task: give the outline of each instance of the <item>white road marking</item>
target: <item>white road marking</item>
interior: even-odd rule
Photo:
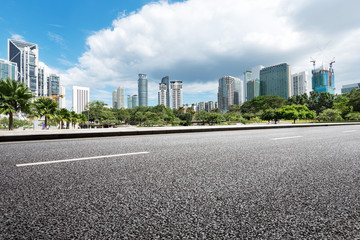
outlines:
[[[343,133],[350,133],[358,131],[356,130],[350,130],[346,131],[343,131]]]
[[[139,155],[143,154],[147,154],[150,152],[135,152],[133,153],[128,153],[112,155],[108,155],[91,157],[82,158],[68,159],[61,160],[47,161],[30,163],[18,164],[15,165],[18,167],[27,166],[40,165],[49,164],[66,162],[81,161],[94,159],[109,158],[122,156]]]
[[[286,137],[276,138],[270,139],[273,140],[280,140],[287,139],[300,138],[304,136],[289,136],[291,137]]]

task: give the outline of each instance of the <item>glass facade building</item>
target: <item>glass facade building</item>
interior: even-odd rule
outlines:
[[[138,105],[138,95],[133,95],[132,98],[132,108],[136,108]]]
[[[222,113],[226,113],[234,104],[241,104],[242,102],[241,100],[242,98],[241,79],[230,76],[226,76],[219,79],[218,96],[218,102],[219,106],[218,106],[222,112]]]
[[[114,90],[112,94],[112,104],[113,108],[119,109],[124,108],[125,108],[125,88],[120,86],[116,89],[118,90]]]
[[[138,96],[139,106],[143,106],[147,107],[148,105],[148,84],[147,75],[145,74],[139,74],[138,85]]]
[[[162,78],[161,82],[162,84],[166,84],[166,88],[167,94],[166,99],[167,97],[167,105],[163,105],[166,107],[170,107],[170,85],[169,76],[166,76]]]
[[[9,61],[16,63],[18,68],[18,76],[17,80],[23,83],[33,91],[38,97],[38,44],[29,43],[21,41],[13,40],[8,40],[8,57]]]
[[[47,91],[49,96],[54,95],[59,95],[60,93],[60,78],[59,76],[54,74],[50,74],[47,78]]]
[[[18,74],[17,63],[11,62],[6,60],[0,59],[0,80],[5,80],[8,78],[17,80]]]
[[[258,79],[254,79],[247,82],[247,101],[251,100],[256,97],[260,96],[260,80]]]
[[[353,89],[357,89],[360,88],[360,83],[354,83],[356,84],[351,84],[343,85],[341,89],[341,93],[343,94],[344,93],[348,93],[352,91]]]
[[[291,75],[291,89],[292,87],[291,93],[292,91],[292,96],[301,95],[306,93],[307,94],[309,93],[308,88],[308,74],[306,71],[302,71],[304,72],[296,73]]]
[[[312,71],[312,87],[313,91],[322,93],[320,92],[335,94],[335,89],[334,72],[332,68],[330,69],[325,69],[322,65],[322,67]]]
[[[267,67],[260,70],[260,94],[263,95],[278,95],[278,96],[286,99],[291,96],[291,84],[290,67],[287,63],[283,63],[278,65]]]

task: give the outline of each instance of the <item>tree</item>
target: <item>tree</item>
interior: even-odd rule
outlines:
[[[285,99],[280,97],[276,95],[274,96],[269,95],[267,96],[262,96],[256,97],[244,103],[240,108],[242,113],[252,113],[256,115],[257,114],[261,111],[272,108],[273,109],[279,108],[285,104]]]
[[[331,109],[327,109],[325,110],[319,114],[316,118],[319,121],[339,121],[343,120],[341,116],[339,111],[337,110]]]
[[[343,118],[352,111],[353,107],[354,106],[350,106],[349,103],[350,99],[344,94],[345,95],[338,95],[336,96],[334,101],[333,108],[334,109],[338,110]]]
[[[42,98],[38,98],[33,104],[34,107],[36,112],[37,112],[40,117],[45,117],[45,128],[47,128],[48,124],[48,119],[49,119],[53,118],[58,105],[54,100],[49,98],[45,98],[41,97]]]
[[[208,115],[207,120],[209,124],[215,123],[218,124],[222,122],[223,119],[224,121],[224,119],[223,115],[218,113],[212,112],[211,111]]]
[[[270,121],[274,120],[275,124],[277,124],[278,120],[282,118],[281,114],[280,109],[266,109],[266,110],[262,112],[261,117],[260,115],[261,120],[269,121],[270,124]]]
[[[360,110],[360,87],[359,89],[355,89],[350,92],[349,97],[349,106],[352,106],[354,111],[359,112]]]
[[[334,101],[334,95],[329,93],[321,93],[312,91],[311,93],[310,91],[310,95],[308,103],[308,108],[311,110],[315,111],[317,115],[321,112],[325,110],[325,109],[329,109],[333,107]]]
[[[360,120],[360,113],[358,112],[353,112],[351,113],[350,113],[347,115],[346,116],[347,119],[352,120]]]
[[[30,108],[30,100],[34,97],[30,89],[26,87],[23,83],[18,82],[18,81],[8,78],[5,81],[0,79],[0,113],[4,114],[9,115],[9,130],[13,130],[14,126],[13,125],[14,120],[13,118],[13,114],[21,111],[22,112],[27,113]]]
[[[60,129],[63,129],[64,123],[65,122],[70,121],[71,117],[70,112],[65,108],[61,108],[63,109],[58,109],[56,110],[54,116],[55,114],[55,117],[59,124]]]
[[[195,114],[194,118],[196,119],[194,120],[202,121],[203,125],[205,125],[205,121],[206,122],[208,121],[209,113],[206,111],[200,111],[200,112]]]
[[[79,117],[80,119],[79,113],[78,115],[75,111],[71,111],[70,113],[69,111],[69,119],[73,128],[75,129],[76,123],[78,123],[80,121]]]
[[[279,111],[282,119],[293,120],[295,125],[297,119],[304,120],[309,119],[313,119],[316,117],[315,116],[314,112],[310,111],[305,105],[283,105]]]

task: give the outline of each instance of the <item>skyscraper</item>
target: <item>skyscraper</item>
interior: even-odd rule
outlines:
[[[246,101],[247,97],[247,82],[251,80],[252,78],[252,72],[248,70],[243,73],[244,75],[244,80],[243,95],[245,97],[244,101]]]
[[[112,94],[112,102],[113,108],[119,109],[124,108],[125,108],[125,88],[123,87],[118,87],[116,91],[115,89]]]
[[[182,81],[172,81],[170,82],[171,96],[171,108],[173,109],[177,109],[183,105],[182,100]]]
[[[12,62],[17,63],[18,71],[18,76],[17,80],[23,83],[30,88],[32,92],[38,96],[38,64],[39,66],[38,60],[39,56],[38,49],[38,45],[36,44],[24,42],[22,41],[12,40],[8,39],[8,59]]]
[[[167,93],[166,98],[167,96],[167,105],[163,105],[166,107],[170,107],[170,87],[169,76],[166,76],[162,78],[161,83],[166,84],[166,89]]]
[[[65,88],[64,86],[60,86],[59,91],[59,93],[62,97],[58,100],[60,110],[62,108],[66,108],[66,104],[65,93]]]
[[[136,108],[138,105],[138,95],[133,95],[132,98],[132,108]]]
[[[312,70],[312,87],[313,91],[320,92],[328,92],[332,94],[335,94],[335,89],[334,72],[332,67],[331,66],[328,70],[323,66],[320,67],[320,68]]]
[[[145,74],[139,74],[138,85],[138,96],[139,106],[143,106],[147,107],[148,105],[148,84],[147,75]]]
[[[59,95],[60,91],[60,77],[58,75],[54,74],[50,74],[47,78],[47,90],[48,96],[55,95]]]
[[[89,103],[90,97],[90,92],[89,88],[85,87],[73,86],[72,89],[72,110],[79,114],[83,112],[86,108]]]
[[[18,74],[18,72],[17,63],[8,61],[6,60],[0,59],[0,79],[4,80],[7,78],[13,79],[17,80]]]
[[[260,94],[263,95],[278,95],[278,96],[286,99],[291,96],[291,86],[290,67],[287,63],[283,63],[278,65],[267,67],[260,70]]]
[[[167,90],[167,85],[165,83],[161,83],[159,84],[158,101],[158,105],[164,105],[166,108],[169,104],[168,103],[168,98],[169,94]]]
[[[234,104],[241,104],[242,94],[241,83],[241,79],[230,76],[225,76],[221,78],[219,78],[218,97],[218,101],[219,107],[222,112],[222,113],[226,113]]]
[[[247,82],[247,101],[251,100],[256,97],[260,96],[260,80],[258,79],[253,79]]]
[[[48,92],[47,81],[48,74],[47,74],[45,66],[39,66],[38,71],[38,96],[48,96]]]
[[[291,86],[292,96],[301,95],[305,93],[309,94],[308,93],[308,74],[306,71],[302,71],[304,72],[296,73],[291,75]]]

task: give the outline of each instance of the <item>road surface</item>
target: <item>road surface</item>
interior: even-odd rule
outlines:
[[[0,239],[237,239],[355,239],[360,237],[360,125],[350,126],[238,131],[141,136],[4,143],[0,143]]]

